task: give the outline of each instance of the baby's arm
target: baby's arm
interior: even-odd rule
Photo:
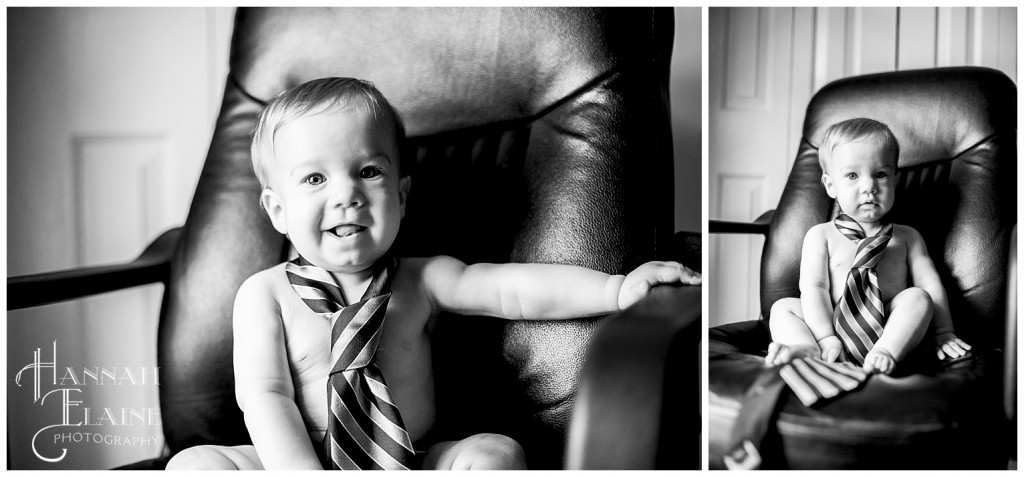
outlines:
[[[243,283],[236,296],[233,319],[235,388],[238,405],[244,413],[245,422],[260,460],[266,469],[323,469],[314,450],[294,399],[294,393],[285,346],[285,338],[279,307],[262,275],[256,275]]]
[[[946,294],[940,278],[928,253],[923,239],[917,231],[910,227],[905,227],[908,231],[907,237],[908,265],[913,286],[923,289],[931,296],[933,303],[933,311],[932,320],[934,331],[934,337],[939,359],[945,359],[946,355],[952,358],[963,356],[972,347],[956,337]]]
[[[800,299],[805,323],[822,351],[822,359],[832,362],[837,358],[841,350],[841,343],[838,338],[832,322],[833,310],[830,291],[830,282],[828,265],[829,261],[827,240],[825,236],[826,229],[820,225],[811,228],[805,236],[801,257],[799,286],[801,294]]]
[[[467,265],[452,257],[436,257],[425,263],[423,277],[437,308],[451,312],[499,317],[509,319],[568,319],[609,313],[628,307],[644,296],[653,285],[660,283],[700,284],[700,275],[674,262],[650,262],[639,267],[627,276],[611,275],[577,266],[549,264],[481,264]]]

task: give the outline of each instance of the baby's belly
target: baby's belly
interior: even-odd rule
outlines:
[[[908,276],[905,267],[902,270],[897,267],[884,267],[877,271],[878,275],[879,290],[882,302],[886,307],[896,295],[909,287]],[[849,271],[841,273],[833,272],[831,277],[832,283],[831,290],[833,307],[837,304],[845,291],[847,278]]]
[[[428,352],[423,360],[411,360],[406,356],[400,360],[404,365],[392,366],[393,360],[381,360],[380,367],[393,399],[398,407],[407,431],[414,444],[426,434],[434,424],[435,410],[433,380],[430,371],[430,357]],[[312,441],[318,445],[322,442],[327,429],[328,419],[328,402],[327,375],[331,366],[325,359],[304,369],[293,371],[293,381],[295,392],[295,400]],[[427,363],[426,369],[418,369],[416,362]]]

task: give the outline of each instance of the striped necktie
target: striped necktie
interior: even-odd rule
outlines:
[[[845,214],[840,214],[834,221],[835,226],[845,236],[857,244],[856,252],[843,294],[834,309],[833,318],[837,334],[844,345],[844,351],[849,359],[859,365],[863,365],[865,357],[881,335],[886,319],[879,289],[876,266],[892,237],[893,223],[885,223],[879,232],[869,238],[858,223]]]
[[[360,302],[346,306],[339,286],[329,272],[307,262],[301,257],[287,263],[286,273],[293,288],[311,310],[331,320],[331,360],[333,364],[328,380],[328,431],[324,438],[325,453],[334,469],[355,470],[408,470],[415,460],[412,443],[382,375],[374,360],[391,292],[391,283],[396,265],[394,257],[386,256],[375,264],[371,282]]]

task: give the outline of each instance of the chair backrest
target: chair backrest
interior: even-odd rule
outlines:
[[[988,68],[962,67],[884,73],[848,78],[827,85],[815,95],[807,109],[800,148],[765,242],[761,271],[761,312],[766,318],[772,304],[781,297],[798,296],[799,265],[802,239],[811,226],[833,219],[838,210],[821,185],[817,148],[828,126],[848,118],[867,117],[887,123],[900,143],[899,178],[892,216],[893,222],[912,226],[921,233],[945,287],[957,333],[972,343],[1000,348],[1003,344],[1006,272],[1011,232],[1016,221],[1016,89],[1012,81],[1000,72]]]
[[[173,452],[198,443],[243,443],[249,438],[234,399],[231,346],[231,307],[236,290],[245,277],[283,261],[287,246],[258,205],[259,188],[250,164],[249,141],[257,113],[267,99],[305,81],[329,75],[372,80],[403,116],[416,162],[408,208],[397,246],[403,256],[451,255],[468,262],[541,262],[574,264],[618,274],[656,256],[670,243],[672,228],[672,167],[667,88],[673,29],[672,9],[494,8],[443,9],[439,8],[379,9],[238,9],[231,48],[231,69],[216,130],[184,230],[165,297],[160,326],[161,405],[167,442]],[[560,467],[568,421],[583,353],[597,321],[510,323],[489,319],[443,316],[436,322],[434,351],[440,437],[457,437],[472,432],[503,432],[523,442],[532,467]]]

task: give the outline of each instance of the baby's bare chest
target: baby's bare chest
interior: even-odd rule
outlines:
[[[430,317],[430,309],[396,291],[389,303],[375,357],[375,363],[380,370],[414,440],[420,428],[428,429],[433,417],[433,386],[430,343],[426,325]],[[297,405],[310,432],[321,432],[327,427],[327,382],[329,372],[333,366],[331,359],[331,325],[329,319],[313,313],[297,297],[281,300],[286,349]]]
[[[875,268],[877,274],[882,301],[887,303],[897,294],[910,286],[910,281],[907,257],[907,249],[905,241],[895,235],[887,245]],[[854,261],[857,249],[856,243],[841,236],[839,240],[830,240],[829,249],[829,262],[830,290],[834,304],[844,292],[848,276]]]
[[[330,319],[313,313],[300,302],[303,307],[292,304],[290,311],[282,309],[282,318],[286,341],[287,352],[293,371],[301,371],[330,363],[332,329]],[[414,308],[393,299],[389,304],[385,318],[377,351],[377,361],[399,360],[409,352],[416,349],[426,337],[424,327],[429,311]]]

